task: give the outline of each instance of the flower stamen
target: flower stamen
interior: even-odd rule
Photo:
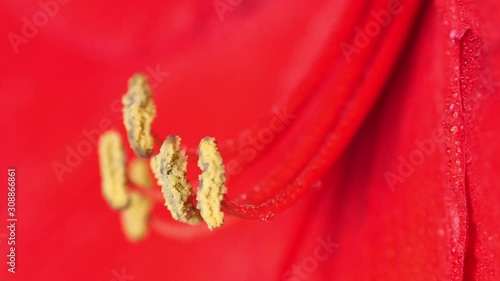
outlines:
[[[103,196],[110,206],[115,209],[123,209],[127,207],[130,200],[130,196],[127,187],[125,160],[125,153],[120,135],[114,131],[107,131],[99,139],[98,149],[102,182],[102,192]]]
[[[187,158],[184,151],[180,149],[180,138],[176,136],[169,136],[162,145],[158,154],[151,158],[150,166],[160,186],[162,186],[162,192],[165,199],[165,203],[173,218],[179,221],[191,224],[199,224],[202,220],[198,211],[191,203],[189,199],[192,194],[191,186],[187,179],[186,171],[187,167]]]
[[[140,187],[149,189],[153,187],[154,183],[153,178],[152,178],[147,160],[140,158],[134,158],[130,163],[128,167],[128,175],[129,181],[135,185]]]
[[[199,177],[199,181],[200,183],[197,194],[197,207],[200,211],[201,215],[207,224],[210,230],[214,228],[219,227],[223,224],[224,214],[221,209],[221,205],[224,195],[227,191],[225,184],[226,179],[224,165],[220,153],[219,153],[215,139],[210,137],[206,137],[201,140],[198,151],[199,157],[198,165],[202,171],[202,173]]]
[[[120,217],[123,231],[125,235],[128,240],[133,242],[141,240],[145,237],[148,232],[148,225],[150,213],[152,206],[152,202],[147,198],[135,191],[130,193],[130,206],[126,209],[122,211]]]
[[[156,116],[156,111],[148,81],[144,75],[140,74],[136,74],[129,79],[129,86],[128,91],[122,99],[123,107],[123,118],[129,141],[130,144],[137,156],[145,158],[149,157],[153,151],[154,145],[154,138],[151,132],[151,124]]]

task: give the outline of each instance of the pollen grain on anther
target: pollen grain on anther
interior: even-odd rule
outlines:
[[[125,160],[125,153],[120,135],[114,131],[107,131],[99,138],[98,151],[99,156],[102,190],[103,196],[110,206],[115,209],[122,209],[127,207],[129,203],[129,193],[127,189],[126,169]]]
[[[159,154],[151,158],[151,167],[159,185],[162,187],[162,192],[165,199],[165,203],[173,218],[179,221],[191,224],[199,224],[202,220],[198,211],[190,202],[190,198],[192,194],[190,182],[188,182],[186,173],[187,169],[187,158],[184,151],[180,149],[180,138],[176,136],[169,136],[164,142],[161,147]]]
[[[149,157],[153,151],[154,145],[154,138],[152,134],[151,124],[156,116],[156,109],[152,97],[152,93],[150,89],[148,81],[144,75],[140,74],[137,74],[129,79],[129,85],[128,90],[122,99],[123,109],[123,120],[127,133],[129,142],[136,155],[145,158]]]
[[[199,157],[198,165],[202,171],[199,177],[200,184],[198,189],[197,198],[197,207],[200,211],[201,215],[211,230],[222,225],[224,220],[224,214],[221,208],[221,203],[227,190],[225,183],[226,178],[224,165],[216,143],[215,138],[207,137],[201,140],[198,151]]]
[[[145,197],[138,192],[134,190],[131,194],[130,206],[126,209],[121,212],[120,217],[121,222],[123,231],[126,237],[129,241],[133,242],[141,240],[146,236],[148,232],[148,228],[149,218],[152,206],[152,202],[146,197]]]

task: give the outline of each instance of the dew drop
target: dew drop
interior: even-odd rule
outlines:
[[[458,127],[456,126],[452,126],[450,129],[450,130],[452,134],[456,134],[458,131]]]
[[[273,212],[269,212],[265,214],[261,217],[262,222],[263,221],[269,221],[274,219],[275,215]]]

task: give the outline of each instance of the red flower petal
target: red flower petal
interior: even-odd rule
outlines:
[[[480,77],[497,76],[499,67],[494,60],[487,69],[479,58],[498,56],[495,13],[499,4],[490,3],[489,10],[445,1],[423,6],[416,2],[401,2],[401,12],[391,15],[390,23],[347,60],[340,47],[341,42],[355,45],[356,27],[364,29],[374,20],[373,13],[387,9],[388,1],[333,3],[329,1],[243,2],[220,21],[212,2],[187,1],[167,4],[121,2],[121,6],[71,2],[60,6],[58,13],[12,56],[2,59],[8,66],[0,78],[2,97],[3,167],[17,167],[18,176],[17,280],[119,280],[122,273],[140,280],[285,280],[291,276],[304,280],[496,280],[498,264],[498,194],[494,179],[499,133],[494,111],[498,105],[498,82]],[[271,223],[229,217],[225,226],[213,232],[200,227],[176,226],[155,219],[170,216],[162,207],[157,210],[150,237],[137,245],[125,242],[117,218],[101,198],[94,141],[106,121],[123,131],[115,101],[124,93],[128,76],[139,70],[146,70],[153,80],[158,116],[153,127],[160,137],[178,133],[187,147],[195,147],[201,138],[211,134],[227,147],[226,158],[237,159],[243,168],[240,175],[231,175],[226,209],[240,217],[267,219],[280,212]],[[258,134],[268,123],[273,107],[280,104],[297,114],[285,131],[275,134],[271,144],[257,150],[259,157],[249,160],[231,148],[230,138],[245,142],[245,129]],[[36,5],[5,2],[0,10],[7,32],[22,34],[23,15],[29,19],[42,8]],[[69,167],[63,174],[53,170],[55,161]],[[6,39],[1,53],[12,54],[14,49]],[[445,130],[443,138],[432,138],[436,129]],[[196,167],[190,167],[190,178],[197,177]],[[168,76],[153,73],[157,68]],[[3,268],[0,275],[11,278]],[[2,243],[0,254],[8,251]]]

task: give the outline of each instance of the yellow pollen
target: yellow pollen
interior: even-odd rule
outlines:
[[[145,237],[148,232],[148,227],[149,217],[152,206],[151,201],[147,198],[134,191],[135,192],[131,192],[131,202],[129,207],[121,212],[120,217],[123,231],[126,237],[129,241],[133,242],[141,240]]]
[[[152,94],[147,80],[145,76],[141,74],[137,74],[130,78],[128,84],[129,84],[128,91],[122,99],[123,109],[123,118],[128,137],[129,143],[136,154],[140,157],[146,158],[152,153],[154,145],[154,139],[151,132],[151,125],[156,115],[156,111],[154,103],[152,99]]]
[[[98,150],[100,165],[100,170],[102,182],[102,192],[103,196],[111,207],[115,209],[121,209],[126,208],[129,202],[129,193],[127,189],[125,159],[125,153],[120,135],[114,131],[107,131],[99,138]]]
[[[130,163],[128,167],[128,177],[131,183],[137,186],[144,188],[152,188],[154,183],[152,177],[150,173],[149,166],[147,160],[140,158],[134,158]]]
[[[225,184],[225,172],[224,165],[215,140],[214,138],[206,137],[200,141],[198,150],[199,158],[198,165],[202,171],[202,173],[199,177],[200,184],[198,189],[197,198],[197,207],[200,211],[200,214],[207,224],[210,230],[214,228],[219,227],[223,224],[224,214],[221,208],[221,204],[224,195],[227,191]]]
[[[187,168],[187,157],[184,151],[180,150],[180,138],[176,136],[169,136],[164,142],[161,147],[159,154],[151,158],[151,167],[159,185],[162,186],[162,192],[165,199],[165,204],[171,213],[173,218],[179,221],[191,224],[199,224],[202,220],[197,209],[188,201],[192,193],[191,186],[187,180],[186,170]]]

